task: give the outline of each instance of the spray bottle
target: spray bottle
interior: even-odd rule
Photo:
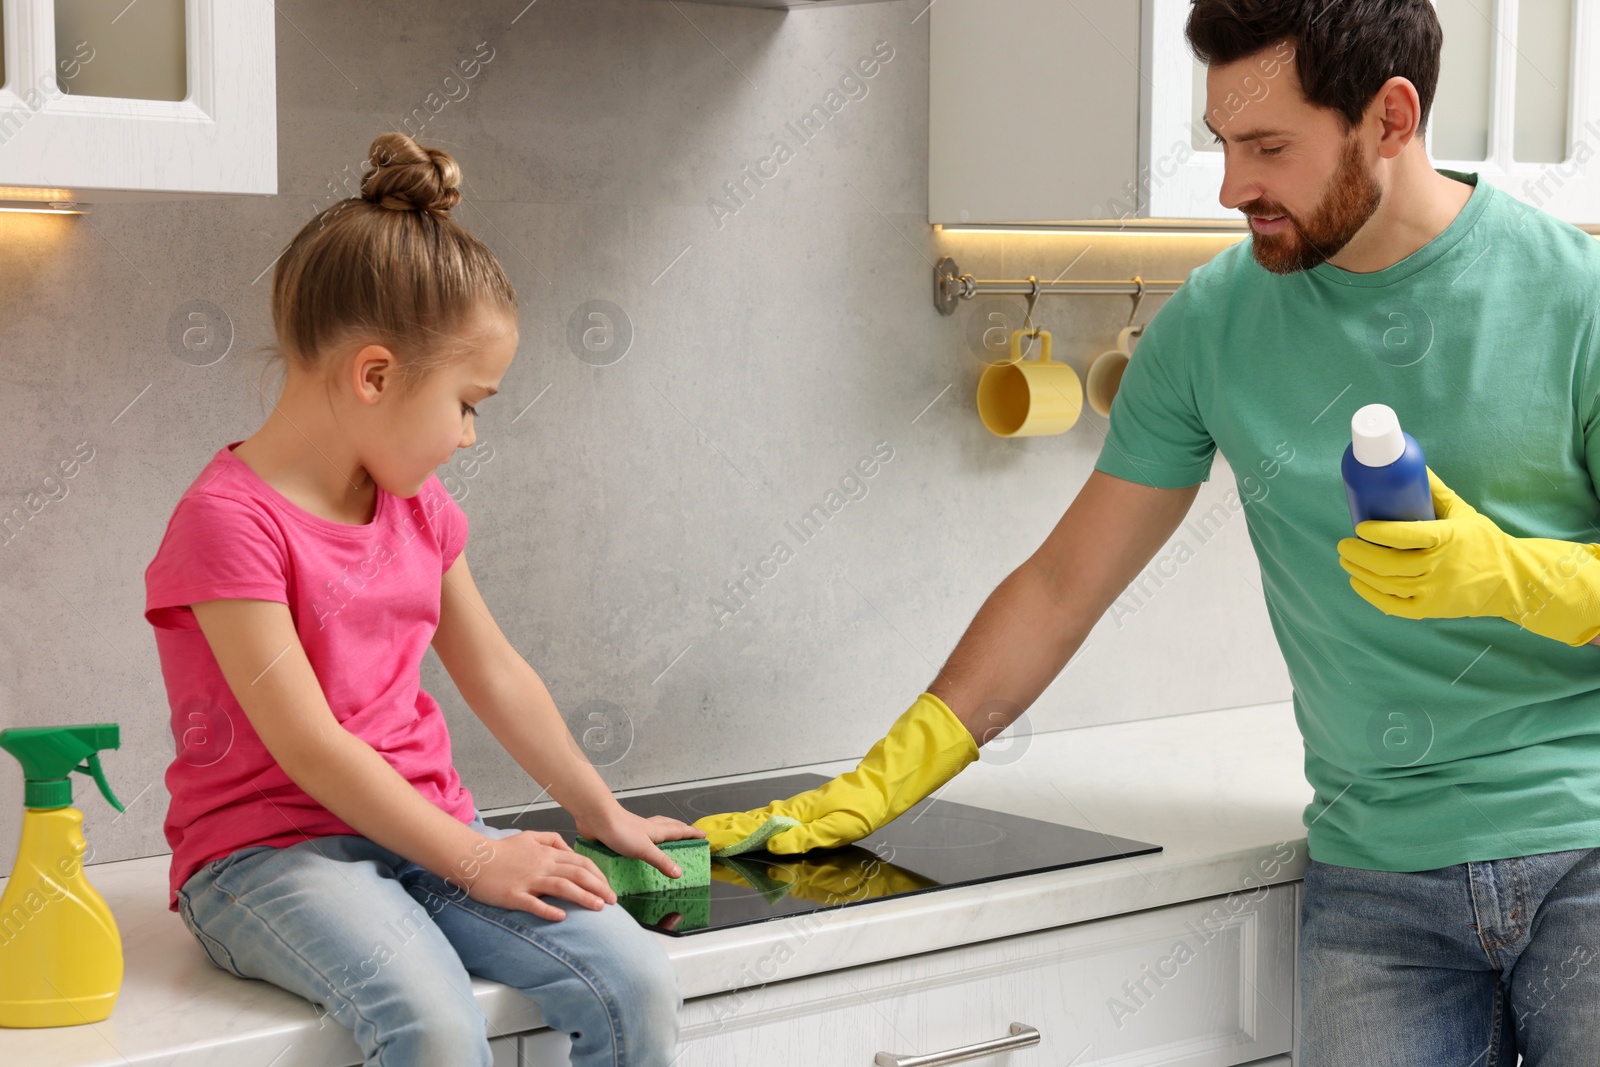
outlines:
[[[125,811],[106,781],[98,757],[99,750],[119,747],[119,725],[107,723],[60,727],[0,729],[0,746],[19,760],[25,774],[25,812],[17,861],[0,899],[0,1027],[52,1027],[98,1022],[110,1016],[122,981],[123,961],[120,937],[110,909],[85,877],[82,860],[87,845],[81,831],[82,813],[72,806],[71,771],[89,774],[116,810]]]
[[[1352,417],[1352,442],[1343,456],[1342,469],[1352,521],[1356,525],[1368,519],[1403,521],[1434,520],[1435,515],[1424,456],[1418,443],[1401,429],[1395,411],[1386,405],[1376,403],[1360,407]]]

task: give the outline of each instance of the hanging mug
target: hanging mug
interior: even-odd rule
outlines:
[[[1083,389],[1076,371],[1070,365],[1052,361],[1052,338],[1050,332],[1042,330],[1016,330],[1011,335],[1009,361],[985,368],[978,385],[977,404],[983,424],[995,435],[1003,437],[1043,436],[1064,433],[1074,425],[1080,414],[1083,401]],[[1040,355],[1036,360],[1023,361],[1022,339],[1036,332],[1040,343]]]
[[[1120,331],[1114,348],[1102,353],[1092,361],[1087,373],[1085,388],[1089,405],[1097,413],[1103,416],[1109,416],[1113,401],[1132,354],[1131,342],[1133,338],[1142,334],[1144,326],[1130,326]]]

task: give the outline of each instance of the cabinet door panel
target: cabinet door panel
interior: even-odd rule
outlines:
[[[1427,133],[1433,150],[1440,158],[1467,161],[1482,161],[1488,158],[1494,63],[1494,42],[1493,5],[1482,0],[1437,0],[1437,13],[1448,46],[1442,51],[1440,75]]]
[[[490,1044],[492,1055],[492,1067],[521,1067],[519,1060],[519,1052],[520,1038],[515,1036],[491,1039]]]
[[[1142,193],[1141,212],[1144,217],[1239,222],[1242,216],[1236,211],[1223,208],[1219,200],[1223,176],[1223,153],[1194,145],[1213,140],[1203,121],[1207,105],[1204,74],[1199,72],[1183,31],[1191,0],[1143,0],[1142,62],[1147,73],[1142,103],[1139,178]],[[1270,92],[1274,78],[1261,77],[1262,90]],[[1211,124],[1220,129],[1228,116],[1224,112]]]
[[[1043,1035],[1039,1046],[1004,1053],[990,1061],[1014,1067],[1111,1064],[1174,1067],[1227,1067],[1290,1051],[1294,985],[1295,889],[1289,886],[1177,906],[690,1001],[683,1014],[682,1067],[727,1067],[750,1064],[871,1064],[876,1053],[927,1054],[1005,1036],[1012,1021],[1035,1026]]]
[[[52,0],[54,11],[55,62],[61,90],[75,95],[135,99],[181,101],[187,94],[187,59],[184,0],[143,0],[135,6],[124,0]],[[86,54],[95,57],[88,63],[82,61]]]
[[[515,1067],[570,1067],[570,1038],[565,1034],[546,1029],[520,1036],[520,1059]],[[494,1067],[503,1067],[498,1062]]]
[[[940,0],[926,12],[930,20],[929,221],[953,225],[1086,220],[1134,210],[1139,98],[1139,9],[1127,0]]]
[[[1571,58],[1574,0],[1520,0],[1518,18],[1513,158],[1520,162],[1554,163],[1568,158],[1571,91]]]

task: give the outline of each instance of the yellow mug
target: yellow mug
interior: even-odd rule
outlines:
[[[1102,416],[1109,416],[1111,407],[1132,354],[1131,339],[1142,334],[1144,326],[1123,328],[1120,332],[1114,348],[1099,355],[1090,364],[1086,378],[1086,393],[1091,409]]]
[[[983,424],[995,435],[1003,437],[1043,436],[1064,433],[1078,421],[1083,401],[1083,389],[1076,371],[1070,365],[1052,361],[1052,337],[1048,331],[1017,330],[1011,334],[1009,361],[985,368],[978,385],[977,404]],[[1022,340],[1035,332],[1041,343],[1040,357],[1033,361],[1023,362]]]

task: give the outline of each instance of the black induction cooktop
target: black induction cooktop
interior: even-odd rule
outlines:
[[[847,847],[785,856],[758,851],[727,859],[713,858],[711,886],[619,897],[618,902],[645,927],[678,936],[859,904],[869,901],[991,881],[1161,851],[1161,846],[929,797],[874,833]],[[619,799],[624,808],[643,816],[668,815],[689,823],[706,815],[754,809],[829,781],[819,774],[799,773],[736,783],[684,787]],[[574,821],[564,809],[556,808],[486,817],[485,822],[495,827],[559,832],[570,844],[576,836]]]

